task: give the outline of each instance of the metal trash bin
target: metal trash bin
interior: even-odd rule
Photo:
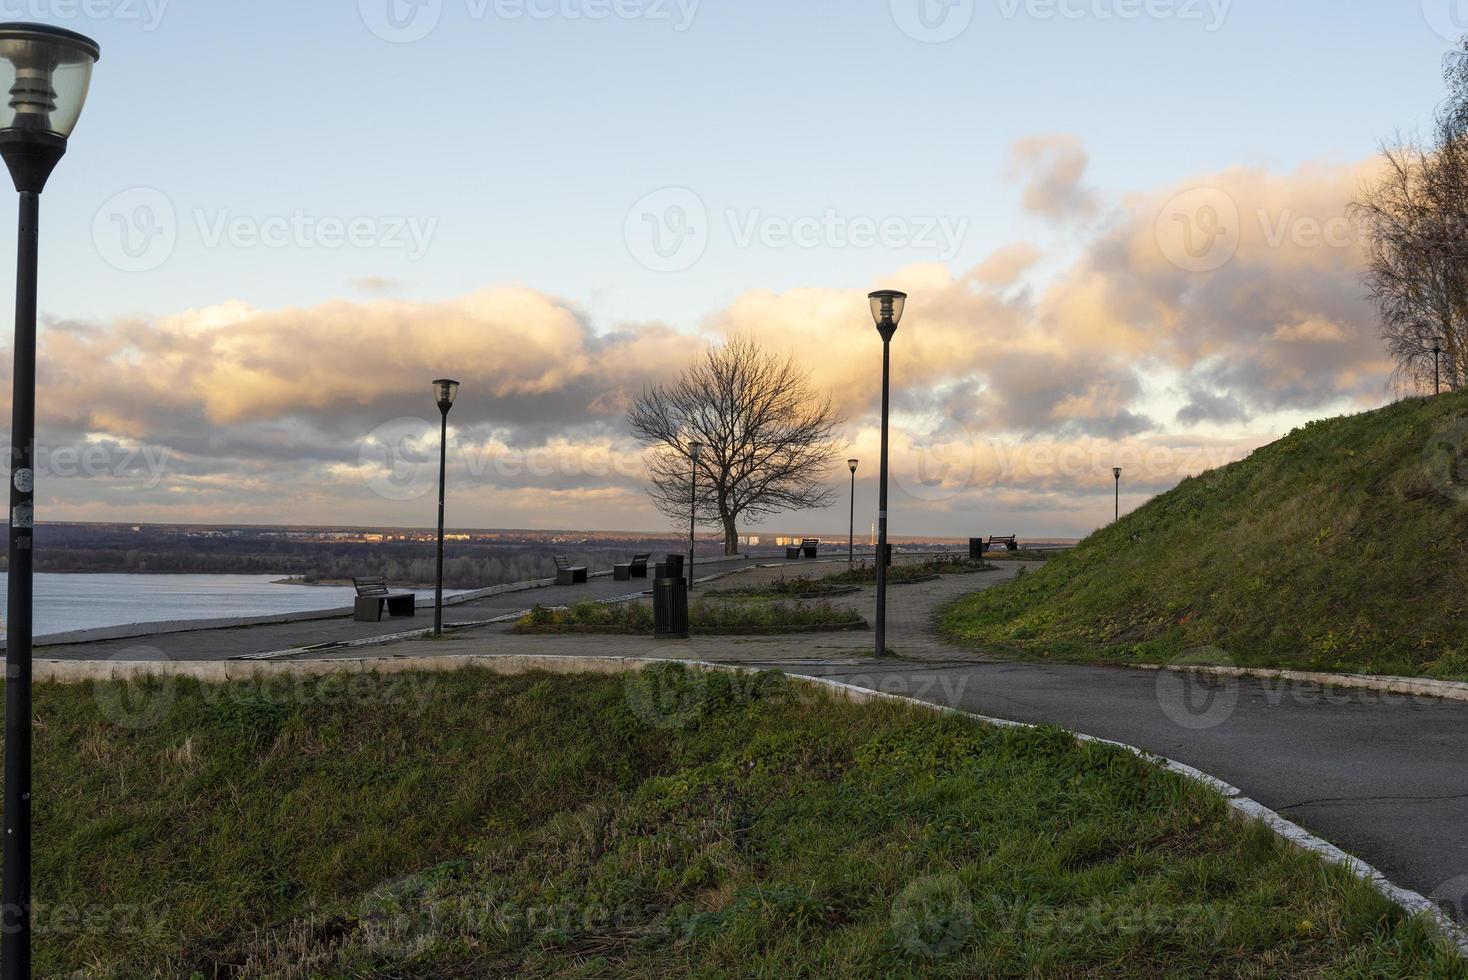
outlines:
[[[653,593],[655,640],[685,640],[689,638],[688,582],[682,577],[681,558],[675,571],[671,563],[659,563],[656,567],[656,577]]]
[[[985,548],[984,548],[984,538],[969,538],[969,559],[977,561],[982,560]]]

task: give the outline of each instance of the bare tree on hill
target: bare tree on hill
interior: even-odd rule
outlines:
[[[794,361],[765,351],[748,337],[735,337],[696,360],[673,384],[647,388],[628,411],[628,422],[638,440],[650,449],[647,459],[652,500],[661,512],[686,526],[690,512],[691,442],[705,445],[699,463],[695,517],[699,524],[720,526],[724,533],[726,554],[737,554],[740,521],[756,524],[773,513],[830,506],[836,496],[823,480],[840,445],[837,435],[844,421],[835,410],[829,395],[818,392]]]
[[[1468,385],[1468,43],[1462,50],[1446,60],[1445,75],[1450,95],[1437,112],[1431,142],[1399,138],[1396,145],[1384,148],[1382,177],[1352,207],[1364,233],[1368,258],[1366,284],[1378,311],[1382,339],[1397,365],[1394,378],[1401,387],[1431,391],[1434,374],[1433,346],[1441,346],[1441,378],[1444,388],[1455,389]]]

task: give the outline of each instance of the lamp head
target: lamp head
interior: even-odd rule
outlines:
[[[695,441],[690,444],[689,448],[692,461],[696,464],[700,459],[703,448],[703,443]]]
[[[869,301],[874,320],[880,333],[885,341],[889,341],[895,333],[903,315],[907,294],[893,290],[881,290],[869,294]]]
[[[433,382],[435,396],[437,404],[441,412],[446,415],[455,402],[460,385],[458,381],[447,379],[441,379]]]
[[[24,23],[0,23],[0,87],[6,99],[0,105],[0,154],[5,157],[18,191],[39,193],[65,149],[86,100],[93,66],[101,55],[97,43],[81,34],[48,25]]]
[[[859,463],[858,459],[853,458],[848,460],[848,465],[852,474],[856,473]]]
[[[1114,467],[1113,472],[1115,479],[1120,480],[1122,473],[1122,467]]]

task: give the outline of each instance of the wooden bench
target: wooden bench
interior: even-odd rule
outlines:
[[[1008,552],[1017,552],[1019,548],[1016,535],[1008,536],[991,536],[986,547],[986,551],[992,551],[1002,545]]]
[[[554,556],[554,561],[557,569],[556,580],[556,585],[570,585],[587,583],[589,574],[587,567],[573,567],[565,556]]]
[[[414,617],[416,609],[416,595],[411,592],[396,592],[389,590],[383,577],[352,578],[356,593],[354,609],[354,620],[360,622],[380,622],[385,612],[389,617]]]
[[[634,555],[630,563],[614,564],[614,581],[629,581],[633,578],[648,578],[648,564],[651,557],[651,553]]]

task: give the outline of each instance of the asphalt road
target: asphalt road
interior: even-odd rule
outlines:
[[[1014,663],[964,663],[950,666],[874,663],[850,666],[791,666],[787,671],[825,677],[1014,721],[1047,724],[1131,744],[1196,767],[1224,780],[1308,830],[1373,864],[1394,882],[1438,900],[1462,923],[1468,918],[1468,703],[1246,679],[1216,679],[1115,668]]]

